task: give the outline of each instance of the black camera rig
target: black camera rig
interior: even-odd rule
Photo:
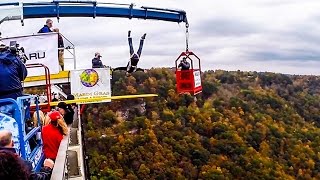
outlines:
[[[23,63],[27,63],[26,62],[28,59],[28,57],[26,56],[24,48],[19,46],[20,45],[16,43],[14,44],[9,47],[9,51],[13,54],[19,57]]]

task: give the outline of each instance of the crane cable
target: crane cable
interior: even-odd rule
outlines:
[[[190,51],[189,50],[189,25],[187,21],[186,23],[186,52]]]

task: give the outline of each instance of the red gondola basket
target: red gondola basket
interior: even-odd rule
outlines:
[[[188,51],[186,52],[182,52],[175,62],[176,68],[176,80],[177,92],[180,94],[190,93],[191,95],[195,95],[202,92],[201,75],[201,73],[200,58],[193,53],[193,52]],[[191,68],[188,70],[182,70],[178,69],[178,64],[177,62],[184,57],[191,62]],[[199,67],[198,68],[194,68],[194,57],[198,62]]]

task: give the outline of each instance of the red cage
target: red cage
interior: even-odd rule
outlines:
[[[176,68],[176,81],[177,91],[179,94],[188,93],[195,95],[202,92],[201,77],[201,71],[200,58],[193,53],[194,52],[187,51],[186,52],[182,52],[175,62]],[[191,65],[191,66],[189,70],[182,70],[178,69],[178,64],[177,62],[182,59],[180,58],[186,58],[188,62],[189,60]],[[198,68],[194,68],[195,61],[199,62],[198,63]],[[196,58],[195,59],[195,60],[192,59]]]

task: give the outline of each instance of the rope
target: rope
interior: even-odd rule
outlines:
[[[190,51],[189,50],[189,25],[190,24],[186,23],[186,52]]]

